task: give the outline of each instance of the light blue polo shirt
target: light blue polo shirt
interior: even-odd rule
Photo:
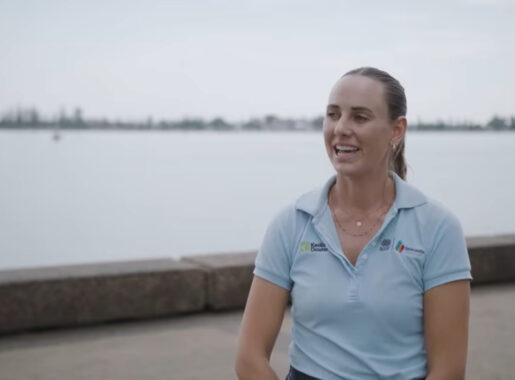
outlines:
[[[463,279],[471,279],[469,258],[463,233],[458,219],[441,205],[430,199],[392,172],[396,190],[395,201],[385,217],[382,227],[364,248],[354,267],[343,254],[327,200],[328,190],[335,180],[334,176],[321,188],[301,196],[296,203],[282,210],[269,225],[255,263],[254,274],[292,292],[292,341],[289,348],[290,363],[298,370],[323,380],[340,379],[413,379],[426,377],[426,357],[423,324],[423,295],[425,291],[447,282]]]

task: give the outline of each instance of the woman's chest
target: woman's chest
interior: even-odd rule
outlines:
[[[294,283],[292,291],[292,300],[296,319],[307,324],[317,324],[331,321],[346,320],[346,316],[353,315],[352,319],[363,313],[362,318],[380,317],[386,324],[415,332],[419,331],[423,308],[423,288],[421,284],[421,273],[415,268],[409,268],[402,263],[392,249],[381,251],[366,248],[355,266],[350,266],[343,259],[328,251],[314,253],[310,252],[298,257],[292,268],[291,276]],[[412,263],[417,266],[422,263]]]
[[[396,318],[403,321],[405,317],[409,319],[414,315],[421,316],[423,300],[425,259],[423,238],[417,221],[392,213],[378,231],[371,232],[372,239],[366,236],[351,238],[344,236],[336,227],[328,211],[306,225],[299,237],[299,241],[290,270],[290,276],[293,282],[292,295],[294,306],[300,316],[305,316],[307,320],[318,315],[338,315],[359,304],[366,305],[367,310],[392,320]]]

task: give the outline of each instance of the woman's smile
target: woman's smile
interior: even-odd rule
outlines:
[[[353,145],[345,144],[336,144],[333,149],[335,154],[338,161],[347,161],[347,160],[355,158],[359,154],[360,150],[359,148]]]

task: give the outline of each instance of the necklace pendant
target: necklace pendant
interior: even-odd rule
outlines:
[[[356,225],[357,227],[361,227],[362,226],[362,222],[360,221],[356,221]]]

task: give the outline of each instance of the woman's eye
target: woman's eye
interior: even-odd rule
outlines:
[[[335,112],[329,111],[331,112],[327,112],[327,116],[332,119],[336,119],[338,116],[336,112]]]
[[[368,121],[368,117],[367,117],[363,115],[356,115],[355,118],[358,122],[364,122]]]

